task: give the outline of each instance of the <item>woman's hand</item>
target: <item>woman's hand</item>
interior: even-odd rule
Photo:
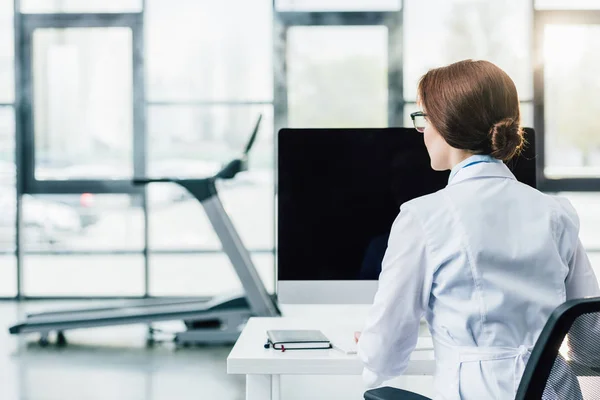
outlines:
[[[361,332],[357,332],[359,331],[355,332],[354,333],[354,339],[355,343],[358,343],[359,340],[361,335]]]

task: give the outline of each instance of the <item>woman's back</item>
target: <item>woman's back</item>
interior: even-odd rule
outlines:
[[[426,315],[436,346],[439,374],[438,387],[449,387],[458,381],[464,383],[455,390],[464,398],[491,398],[500,393],[507,394],[496,398],[508,398],[514,394],[530,352],[551,312],[567,298],[566,280],[577,243],[578,223],[576,215],[569,205],[518,182],[503,163],[483,162],[460,170],[444,190],[406,204],[402,210],[415,214],[423,226],[426,244],[433,250],[427,268],[425,291],[429,296]]]
[[[467,310],[472,311],[464,322],[467,331],[455,333],[464,344],[509,346],[513,344],[534,343],[537,337],[535,333],[522,328],[536,326],[541,330],[551,312],[566,299],[565,282],[569,269],[568,262],[574,251],[578,230],[576,217],[569,214],[558,200],[529,187],[509,176],[510,172],[503,164],[482,164],[466,168],[457,174],[452,183],[444,190],[405,207],[418,213],[428,239],[436,249],[436,260],[432,260],[433,275],[429,307],[436,312],[443,311],[459,313],[451,316],[451,321]],[[504,172],[507,177],[497,177]]]

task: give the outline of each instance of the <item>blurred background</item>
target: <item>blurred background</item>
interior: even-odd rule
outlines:
[[[490,60],[506,70],[515,82],[521,99],[523,125],[537,129],[540,189],[569,197],[581,215],[581,238],[596,269],[600,264],[600,0],[0,0],[0,299],[66,300],[193,296],[204,298],[242,287],[199,203],[175,184],[152,184],[142,189],[131,184],[132,177],[153,176],[203,177],[211,174],[241,152],[259,114],[264,118],[248,171],[219,186],[223,200],[270,293],[275,288],[275,134],[281,127],[366,127],[411,126],[409,114],[416,110],[416,82],[428,69],[466,58]]]
[[[128,183],[135,176],[206,176],[216,171],[226,161],[239,154],[259,113],[265,116],[248,171],[222,189],[223,200],[252,255],[269,290],[274,290],[274,133],[281,127],[364,127],[409,126],[409,113],[415,110],[416,82],[428,69],[466,58],[488,59],[505,69],[516,83],[522,103],[523,125],[535,127],[544,140],[538,151],[542,164],[541,188],[553,192],[566,191],[582,215],[582,238],[592,257],[600,247],[600,232],[594,229],[600,222],[600,197],[592,191],[600,189],[600,121],[595,117],[600,105],[600,11],[588,11],[586,20],[572,18],[570,9],[600,9],[598,0],[498,0],[345,0],[143,0],[0,0],[0,297],[45,298],[176,296],[206,296],[241,286],[199,204],[175,184],[153,184],[143,190]]]

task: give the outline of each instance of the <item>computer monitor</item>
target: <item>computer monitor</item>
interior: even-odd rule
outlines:
[[[279,303],[288,304],[369,304],[377,290],[377,279],[391,226],[398,214],[400,205],[408,200],[437,191],[447,185],[449,171],[439,172],[433,171],[421,134],[412,128],[387,128],[383,129],[281,129],[278,138],[278,180],[277,295]],[[518,180],[535,187],[536,183],[534,132],[526,128],[527,146],[523,154],[509,164]]]

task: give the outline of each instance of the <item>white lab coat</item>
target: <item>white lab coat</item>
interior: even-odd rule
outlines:
[[[447,188],[405,203],[393,225],[382,267],[378,290],[358,344],[358,353],[364,363],[363,378],[368,388],[379,386],[385,381],[402,374],[416,345],[420,320],[424,315],[433,338],[436,362],[435,399],[513,399],[531,350],[552,311],[567,299],[599,295],[598,282],[578,237],[579,221],[576,212],[567,200],[544,194],[519,182],[504,164],[488,156],[474,156],[453,168]]]

